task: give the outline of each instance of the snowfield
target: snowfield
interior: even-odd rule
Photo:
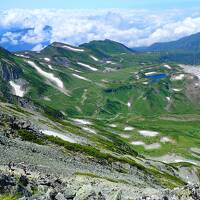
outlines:
[[[130,138],[130,135],[124,134],[120,134],[120,136],[127,139]]]
[[[140,141],[132,141],[134,142],[131,142],[131,144],[136,145],[140,146],[138,145],[144,146],[146,144],[144,142]]]
[[[45,61],[50,62],[51,61],[50,58],[46,58],[48,57],[44,58]]]
[[[146,76],[151,75],[157,74],[157,72],[149,72],[145,73]]]
[[[148,82],[144,82],[141,84],[145,85],[148,85]]]
[[[117,64],[111,61],[106,61],[107,64],[114,64],[112,65]]]
[[[113,128],[116,128],[118,126],[115,124],[110,124],[109,126]]]
[[[50,130],[39,130],[44,134],[50,136],[52,136],[57,137],[61,139],[72,143],[76,143],[77,142],[73,139],[67,136],[57,132]]]
[[[82,49],[76,48],[68,46],[64,45],[66,46],[62,46],[62,48],[65,48],[72,51],[79,52],[84,52],[86,50]]]
[[[14,92],[14,95],[21,97],[23,97],[25,93],[25,92],[22,88],[22,86],[17,84],[13,81],[9,81],[10,84]]]
[[[158,149],[162,146],[158,143],[148,144],[146,144],[142,141],[134,141],[130,143],[133,145],[139,146],[143,146],[146,150]]]
[[[200,154],[200,148],[191,148],[190,150],[195,153]]]
[[[96,134],[96,130],[92,129],[88,127],[82,127],[83,130],[90,133],[95,134]]]
[[[176,92],[180,92],[182,89],[175,88],[171,89]]]
[[[84,73],[81,71],[77,70],[70,67],[67,68],[75,72],[80,73]]]
[[[171,98],[170,97],[166,97],[167,100],[170,101],[171,101]]]
[[[171,80],[184,80],[182,79],[186,76],[184,74],[181,74],[177,75],[171,78]]]
[[[172,69],[171,66],[170,66],[167,64],[165,64],[164,67],[168,69]]]
[[[55,74],[49,73],[44,71],[33,62],[32,61],[28,61],[28,64],[35,68],[39,74],[40,74],[46,78],[50,81],[56,84],[56,86],[62,89],[64,89],[64,85],[62,81],[58,78],[53,75]]]
[[[73,76],[77,78],[83,80],[91,82],[90,81],[90,80],[82,76],[76,74],[72,74]]]
[[[131,102],[128,102],[127,105],[129,109],[131,106]]]
[[[52,70],[53,70],[53,67],[50,65],[48,65],[48,68]]]
[[[90,66],[90,65],[79,62],[77,62],[77,64],[87,68],[93,71],[98,71],[98,69]]]
[[[15,54],[16,56],[28,59],[31,57],[20,54]]]
[[[147,150],[158,149],[162,146],[158,143],[152,143],[154,144],[146,145],[143,147]]]
[[[160,140],[160,142],[164,143],[168,143],[173,142],[170,138],[166,137],[162,137]]]
[[[154,137],[158,135],[159,135],[159,133],[155,131],[141,130],[137,132],[141,133],[139,134],[146,137]]]
[[[99,59],[94,56],[90,55],[91,58],[95,61],[99,61]]]
[[[74,122],[80,125],[92,125],[92,123],[90,121],[82,119],[73,119]]]
[[[51,101],[51,99],[50,98],[45,96],[43,99],[46,101]]]
[[[124,128],[124,131],[130,131],[134,130],[134,127],[132,127],[128,126]]]

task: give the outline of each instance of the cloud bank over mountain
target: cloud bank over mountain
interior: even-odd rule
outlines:
[[[157,42],[171,41],[200,31],[200,12],[193,10],[168,10],[162,11],[134,10],[111,9],[107,10],[65,10],[43,9],[28,10],[24,9],[12,9],[8,10],[0,11],[0,45],[11,50],[32,49],[37,51],[54,41],[67,43],[77,45],[94,40],[111,39],[122,43],[130,47],[147,46]]]

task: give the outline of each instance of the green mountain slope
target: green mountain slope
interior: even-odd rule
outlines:
[[[147,196],[151,195],[152,191],[161,199],[170,195],[165,190],[183,186],[188,183],[199,184],[200,160],[199,154],[200,110],[200,84],[198,67],[181,65],[171,62],[164,62],[158,53],[133,52],[122,45],[111,41],[105,41],[99,42],[95,41],[78,47],[60,43],[54,43],[39,52],[19,52],[12,54],[0,48],[0,151],[0,172],[9,176],[8,170],[12,171],[12,177],[18,177],[19,172],[24,171],[25,175],[31,179],[28,189],[30,196],[46,195],[46,191],[40,191],[43,184],[48,190],[51,185],[55,185],[61,195],[70,193],[63,191],[70,186],[76,196],[86,190],[81,185],[90,185],[89,191],[101,191],[109,199],[116,187],[123,191],[122,197],[129,200],[134,194],[137,198],[144,197],[143,192],[147,191]],[[12,192],[8,190],[5,196],[9,193],[23,196],[21,191]],[[50,185],[51,176],[57,179]],[[21,179],[16,179],[21,187]],[[174,191],[169,190],[174,196]],[[183,194],[182,189],[179,194]],[[12,170],[12,161],[14,166]]]
[[[122,44],[121,44],[117,42],[113,41],[106,39],[108,40],[100,41],[91,41],[91,42],[80,45],[80,47],[83,47],[89,49],[93,51],[98,52],[101,54],[109,56],[111,55],[127,53],[132,53],[132,50]]]
[[[40,52],[22,52],[15,55],[9,54],[8,60],[12,63],[7,64],[11,73],[7,73],[8,69],[2,66],[2,79],[7,80],[8,87],[11,87],[9,81],[13,80],[20,83],[25,90],[25,97],[45,108],[49,108],[61,113],[65,113],[68,116],[92,116],[111,117],[120,113],[124,115],[128,114],[149,116],[156,115],[163,113],[184,113],[186,114],[199,112],[199,97],[198,93],[199,89],[192,86],[196,79],[191,81],[189,76],[178,66],[172,64],[167,67],[153,55],[149,54],[139,53],[133,54],[133,52],[119,55],[106,54],[110,57],[97,57],[96,51],[83,48],[79,48],[59,43],[54,43]],[[194,88],[194,95],[190,98],[189,89]],[[150,63],[145,63],[145,55]],[[5,63],[5,58],[2,58],[0,62]],[[171,98],[170,103],[167,99]],[[176,78],[180,76],[185,78]]]
[[[159,55],[154,53],[135,53],[131,52],[114,54],[112,53],[101,54],[96,50],[88,48],[82,46],[76,47],[60,43],[54,43],[39,52],[18,52],[14,55],[2,50],[0,61],[2,63],[1,68],[1,97],[2,101],[10,103],[40,112],[44,115],[57,120],[85,119],[93,121],[93,127],[86,127],[86,132],[88,131],[93,134],[97,132],[111,142],[107,142],[103,139],[95,136],[90,138],[93,142],[98,143],[98,148],[102,147],[119,152],[122,147],[126,150],[121,152],[130,154],[130,148],[139,152],[146,156],[157,156],[161,157],[170,152],[172,154],[174,152],[190,160],[197,159],[189,149],[192,148],[198,148],[198,133],[200,127],[196,126],[190,130],[199,118],[200,109],[199,104],[200,97],[199,78],[194,74],[190,74],[177,64],[171,63],[164,63],[159,59]],[[141,130],[147,130],[147,135],[157,131],[159,135],[151,137],[140,134]],[[179,125],[180,120],[191,121],[185,128],[185,132]],[[131,128],[130,134],[125,130],[126,126]],[[162,123],[166,123],[171,128],[168,132],[167,127]],[[177,133],[183,134],[178,138]],[[106,125],[106,129],[102,128]],[[189,137],[191,133],[193,137]]]

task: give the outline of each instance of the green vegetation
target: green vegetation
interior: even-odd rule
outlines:
[[[141,140],[145,142],[151,144],[151,143],[160,142],[161,137],[167,137],[171,139],[173,141],[163,144],[161,144],[161,147],[158,151],[157,149],[153,150],[145,150],[143,147],[137,146],[134,147],[137,151],[145,155],[156,156],[160,156],[172,153],[176,153],[179,155],[186,157],[190,159],[194,159],[191,155],[191,151],[187,151],[192,147],[194,147],[198,148],[200,144],[199,142],[200,140],[200,129],[199,120],[194,120],[190,121],[184,120],[186,121],[178,120],[179,119],[170,120],[170,117],[166,118],[167,119],[154,118],[138,119],[134,118],[130,118],[129,120],[129,124],[134,127],[137,128],[134,133],[130,136],[129,140],[130,142],[134,140]],[[160,133],[161,134],[156,137],[143,137],[136,132],[137,129],[142,130],[149,130],[156,131]],[[190,117],[187,118],[190,119]]]
[[[0,74],[0,100],[10,102],[19,106],[9,107],[16,115],[20,113],[27,116],[34,115],[21,108],[21,106],[32,108],[42,116],[38,121],[53,129],[69,133],[76,136],[84,138],[91,145],[73,144],[52,136],[46,136],[40,137],[24,129],[17,129],[15,133],[24,140],[43,145],[57,145],[68,151],[85,154],[86,156],[98,159],[109,164],[116,162],[127,163],[151,175],[165,186],[172,187],[185,184],[180,179],[159,171],[151,166],[145,167],[127,156],[135,158],[139,155],[154,157],[159,157],[168,154],[176,154],[188,159],[199,161],[199,155],[192,153],[190,148],[200,148],[200,101],[199,88],[195,86],[197,82],[196,78],[192,78],[177,65],[176,61],[192,63],[191,58],[191,52],[181,51],[159,52],[134,52],[123,45],[106,39],[105,41],[94,41],[76,48],[83,51],[70,51],[63,43],[53,43],[39,53],[31,52],[27,54],[34,63],[49,75],[61,80],[65,88],[58,88],[55,82],[40,74],[22,58],[15,56],[4,50],[0,50],[0,71],[5,72]],[[11,94],[10,80],[19,78],[27,82],[26,91],[24,98],[19,98]],[[141,145],[132,145],[132,141],[140,141],[148,145],[156,143],[161,145],[159,149],[147,149]],[[93,122],[89,125],[80,125],[73,124],[73,118],[86,119]],[[158,131],[158,135],[154,137],[145,137],[140,134],[140,130]],[[163,78],[148,77],[147,73],[154,74],[165,74]],[[184,73],[184,79],[178,81],[172,78]],[[127,125],[135,128],[130,131],[123,130]],[[160,140],[165,136],[171,140],[165,143]],[[94,133],[84,130],[83,127],[94,129]],[[86,64],[89,68],[82,66],[79,62]],[[183,44],[186,48],[190,40]],[[45,57],[49,58],[50,62],[44,61]],[[98,69],[95,73],[90,67]],[[111,127],[112,122],[117,127]],[[199,54],[198,50],[195,56]]]
[[[25,129],[20,129],[16,131],[18,132],[17,133],[23,140],[33,142],[39,144],[44,144],[44,139],[42,138],[40,138],[36,135],[30,132]]]
[[[126,53],[132,53],[132,50],[121,44],[114,41],[108,40],[109,39],[102,41],[93,41],[89,43],[86,43],[79,46],[82,47],[87,48],[95,52],[98,52],[104,55],[110,56],[111,55]]]
[[[6,194],[8,195],[4,194],[6,195],[0,195],[0,200],[18,200],[19,198],[19,196],[17,195],[12,195]]]

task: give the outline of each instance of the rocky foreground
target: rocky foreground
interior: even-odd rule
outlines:
[[[40,133],[39,129],[28,120],[23,120],[1,112],[0,117],[0,183],[0,199],[11,200],[21,199],[22,200],[143,200],[200,200],[200,187],[197,185],[188,185],[176,187],[175,189],[166,189],[169,188],[174,188],[175,184],[185,184],[185,182],[177,182],[178,170],[163,163],[151,161],[141,157],[137,158],[141,165],[137,165],[116,161],[109,162],[107,159],[101,159],[89,156],[81,152],[74,152],[49,142],[42,144],[38,144],[38,139],[42,137],[42,133]],[[149,172],[145,166],[149,167],[153,162],[152,169],[159,168],[163,177],[159,178]],[[28,132],[32,137],[28,138],[37,142],[28,141],[18,135],[20,130]],[[170,182],[166,182],[166,176],[170,174],[175,176],[173,181],[173,177],[169,177]]]
[[[124,199],[143,200],[200,200],[200,186],[191,186],[189,185],[182,188],[178,188],[173,190],[167,190],[157,191],[152,190],[146,191],[146,194],[141,194],[141,196],[137,197],[133,194],[128,197],[130,198],[124,198],[124,190],[114,186],[110,192],[107,192],[109,188],[105,188],[107,183],[102,184],[100,180],[96,179],[92,180],[89,184],[84,184],[84,181],[88,182],[88,180],[80,179],[78,184],[75,180],[70,180],[66,181],[58,178],[49,176],[43,177],[38,177],[38,180],[29,178],[30,174],[28,175],[22,175],[18,177],[8,174],[0,174],[0,191],[12,194],[18,194],[23,197],[16,198],[23,200],[108,200],[120,200]],[[37,191],[37,194],[34,193]]]

